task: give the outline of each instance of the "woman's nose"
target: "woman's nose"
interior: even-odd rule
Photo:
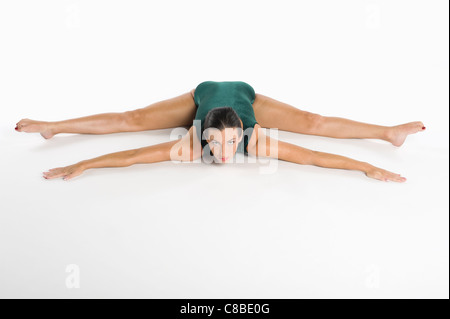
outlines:
[[[223,154],[229,154],[233,153],[233,148],[231,147],[226,147],[228,148],[223,148],[222,151]]]

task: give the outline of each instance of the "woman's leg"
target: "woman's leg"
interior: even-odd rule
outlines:
[[[130,111],[120,112],[104,113],[60,121],[52,122],[36,121],[28,119],[23,119],[17,123],[16,130],[22,132],[39,132],[45,138],[50,138],[59,133],[100,134],[104,134],[122,132],[128,132],[161,129],[191,125],[196,113],[196,106],[193,98],[192,91],[170,99],[154,103],[146,107]]]
[[[253,107],[256,119],[262,127],[271,128],[277,128],[281,130],[298,133],[337,138],[356,138],[379,139],[391,142],[394,146],[401,146],[408,135],[414,133],[425,130],[423,123],[418,121],[395,126],[385,126],[359,122],[344,118],[323,116],[318,114],[300,110],[290,105],[257,93]]]

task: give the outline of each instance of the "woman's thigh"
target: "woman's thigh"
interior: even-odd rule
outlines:
[[[139,130],[148,130],[172,128],[192,125],[194,119],[196,114],[197,108],[191,91],[190,91],[181,95],[154,103],[149,106],[126,112],[128,115],[129,121]]]
[[[301,110],[293,106],[258,93],[257,92],[253,106],[256,120],[263,128],[276,128],[280,130],[304,134],[314,134],[315,130],[322,120],[322,116],[318,114],[303,110]]]

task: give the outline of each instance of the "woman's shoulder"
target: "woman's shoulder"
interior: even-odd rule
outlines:
[[[193,89],[190,91],[192,96],[197,103],[195,92],[197,92],[197,95],[202,95],[202,91],[203,92],[208,89],[210,83],[211,84],[216,83],[218,82],[210,81],[204,81],[199,84]]]
[[[204,81],[200,83],[199,83],[195,89],[199,89],[198,88],[203,86],[206,85],[214,83],[218,83],[217,82],[211,81]]]

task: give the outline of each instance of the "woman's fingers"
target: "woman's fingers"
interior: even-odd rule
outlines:
[[[366,176],[373,178],[383,181],[387,182],[390,181],[401,182],[405,182],[407,178],[400,176],[402,175],[398,174],[379,168],[375,167],[366,172]]]
[[[406,180],[406,178],[401,176],[400,174],[393,174],[395,175],[391,177],[394,181],[399,182],[405,182]]]
[[[62,167],[58,168],[51,169],[47,172],[45,172],[43,173],[45,178],[49,179],[61,177],[67,175],[67,168],[65,167]]]
[[[79,165],[78,164],[74,164],[66,167],[60,167],[51,169],[47,172],[43,172],[43,177],[47,179],[51,179],[61,177],[65,180],[69,180],[79,175],[83,172],[83,168]]]
[[[405,182],[406,180],[406,178],[401,176],[402,175],[386,171],[384,175],[383,176],[383,180],[385,181],[389,181],[389,180],[397,182]]]
[[[65,168],[53,168],[55,169],[51,169],[47,172],[43,172],[44,178],[50,179],[60,177],[64,175],[65,174],[64,169]]]

